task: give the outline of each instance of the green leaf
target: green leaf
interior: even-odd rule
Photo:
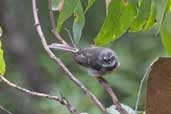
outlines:
[[[171,14],[169,12],[168,14],[168,23],[167,21],[168,25],[168,29],[171,34]]]
[[[88,0],[88,4],[85,10],[86,13],[90,7],[94,4],[96,0]]]
[[[5,62],[3,56],[2,43],[0,40],[0,74],[3,75],[4,75],[5,71]],[[0,39],[2,35],[2,30],[0,26]]]
[[[159,33],[164,19],[166,7],[167,5],[167,0],[156,0],[157,2],[157,16],[156,20],[157,20],[158,29],[156,34],[158,34]]]
[[[57,11],[58,10],[57,7],[58,9],[58,4],[60,0],[52,0],[52,9],[53,11]]]
[[[82,7],[81,1],[79,0],[77,1],[79,1],[74,12],[74,20],[73,27],[72,31],[73,29],[73,34],[75,42],[78,44],[79,40],[80,40],[82,32],[82,30],[85,24],[85,18],[84,13]]]
[[[71,17],[75,10],[77,6],[78,3],[79,5],[80,0],[65,0],[64,3],[63,9],[62,10],[59,15],[57,22],[57,30],[59,33],[62,27],[62,24],[70,17]]]
[[[151,0],[141,0],[139,4],[140,4],[140,9],[139,7],[137,15],[129,30],[129,32],[136,32],[142,30],[144,25],[145,25],[146,22],[150,15],[151,5]]]
[[[167,18],[168,22],[168,29],[171,34],[171,12],[170,14],[171,10],[171,0],[168,0],[167,3],[165,11],[165,15],[167,15],[168,20]]]
[[[167,54],[171,56],[171,34],[168,29],[168,15],[166,15],[166,18],[164,20],[162,25],[161,26],[160,33],[163,44],[167,52]]]
[[[168,14],[171,9],[171,0],[167,0],[167,2],[165,10],[165,14]]]
[[[149,17],[144,26],[143,30],[145,31],[150,29],[156,22],[156,12],[157,14],[156,10],[157,12],[156,2],[157,1],[153,0],[151,6],[150,16]]]
[[[108,14],[102,27],[100,31],[96,37],[95,40],[95,44],[98,45],[103,45],[115,40],[125,33],[132,22],[133,21],[136,14],[135,5],[134,7],[133,3],[128,0],[127,1],[121,0],[112,0],[109,5],[108,12]]]
[[[85,22],[85,18],[81,2],[80,0],[65,0],[63,9],[62,10],[60,14],[59,15],[57,25],[57,30],[59,33],[62,27],[62,24],[70,17],[74,14],[74,21],[72,29],[75,42],[78,44],[79,41],[81,37],[83,26],[84,28]]]

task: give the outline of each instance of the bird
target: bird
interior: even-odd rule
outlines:
[[[80,48],[72,47],[67,45],[55,43],[51,43],[53,44],[49,45],[49,48],[54,49],[56,49],[71,53],[73,58],[77,64],[78,64],[86,68],[89,75],[95,77],[101,77],[106,75],[106,74],[111,72],[118,67],[120,63],[119,62],[118,58],[116,54],[112,49],[104,47],[94,46],[89,46],[84,48],[78,49]]]

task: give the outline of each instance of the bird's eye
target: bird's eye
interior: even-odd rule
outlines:
[[[110,60],[114,61],[112,60],[115,60],[115,56],[111,56],[110,59]]]
[[[103,58],[103,62],[108,63],[111,59],[108,57],[104,56]]]

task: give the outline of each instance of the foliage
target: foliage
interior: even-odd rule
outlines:
[[[2,43],[0,39],[0,73],[2,75],[4,75],[5,71],[5,63],[3,55]],[[2,28],[0,26],[0,37],[1,39],[2,33]]]
[[[85,10],[85,12],[87,12],[89,8],[93,5],[96,0],[88,0],[88,4]]]
[[[111,0],[111,1],[108,8],[108,12],[105,19],[100,31],[94,39],[96,45],[102,45],[107,44],[121,37],[124,33],[128,32],[132,32],[145,31],[149,30],[157,23],[158,27],[158,31],[157,34],[160,33],[163,43],[164,46],[169,56],[170,54],[171,56],[171,46],[168,44],[171,44],[171,33],[167,30],[166,23],[168,21],[167,15],[169,14],[171,5],[171,0],[138,0],[138,2],[136,2],[132,0]],[[78,44],[79,41],[81,37],[82,30],[84,26],[85,21],[84,17],[84,13],[85,12],[95,3],[95,0],[89,0],[88,3],[87,7],[86,7],[84,12],[82,6],[80,0],[65,0],[62,12],[59,15],[57,27],[57,31],[60,31],[63,23],[70,17],[71,17],[73,13],[75,16],[72,31],[73,29],[73,35],[76,43]],[[58,0],[55,1],[56,4]]]
[[[66,20],[71,16],[74,15],[74,20],[73,27],[72,31],[73,29],[73,35],[76,42],[77,43],[79,42],[81,35],[83,27],[85,23],[85,19],[84,14],[82,7],[81,2],[80,0],[65,0],[63,8],[60,14],[59,15],[57,27],[57,29],[58,33],[61,29],[62,25],[65,21]]]
[[[164,7],[164,10],[161,10],[164,12],[160,13],[163,15],[161,15],[163,19],[164,20],[158,19],[160,20],[159,27],[160,27],[159,29],[162,40],[163,43],[165,48],[167,51],[168,55],[171,55],[171,31],[169,31],[168,26],[169,28],[169,23],[171,20],[169,20],[169,15],[171,15],[171,11],[170,13],[171,9],[171,0],[167,0],[166,2],[165,0],[165,4],[164,2],[162,8]]]
[[[148,30],[156,24],[156,20],[157,10],[156,12],[157,8],[155,0],[152,0],[151,7],[151,9],[148,19],[147,19],[145,24],[144,25],[143,29],[144,31]]]
[[[114,40],[115,40],[126,32],[128,28],[133,21],[136,13],[135,10],[135,6],[134,8],[133,3],[127,1],[117,0],[112,0],[109,5],[107,17],[106,16],[105,21],[100,31],[95,39],[96,46],[97,45],[101,45],[106,44]]]
[[[164,43],[165,48],[170,56],[171,54],[171,33],[168,29],[168,15],[167,15],[163,22],[162,27],[161,25],[160,34],[162,39],[163,45]]]
[[[79,2],[74,6],[76,6],[74,12],[74,21],[72,31],[73,29],[73,35],[76,43],[78,44],[79,40],[80,40],[83,27],[84,27],[85,21],[84,13],[81,5],[81,1],[77,0]]]
[[[135,32],[140,31],[144,28],[143,27],[150,16],[151,5],[151,1],[153,0],[140,0],[138,6],[139,4],[137,14],[135,18],[130,27],[129,32]]]

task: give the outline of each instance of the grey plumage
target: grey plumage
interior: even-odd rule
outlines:
[[[117,57],[114,51],[108,48],[103,47],[99,47],[93,46],[85,48],[79,49],[71,47],[61,44],[53,44],[49,46],[50,48],[64,50],[62,51],[71,52],[73,55],[73,57],[76,62],[82,66],[86,67],[88,69],[88,73],[92,75],[93,76],[102,76],[109,72],[110,72],[116,68],[118,65],[119,67],[119,62]]]
[[[93,75],[94,76],[101,76],[106,74],[106,73],[111,71],[116,68],[119,64],[119,62],[114,51],[108,48],[100,47],[87,47],[89,48],[84,48],[79,50],[79,52],[75,54],[74,58],[77,63],[83,66],[88,68],[89,70],[88,69],[89,74]]]

